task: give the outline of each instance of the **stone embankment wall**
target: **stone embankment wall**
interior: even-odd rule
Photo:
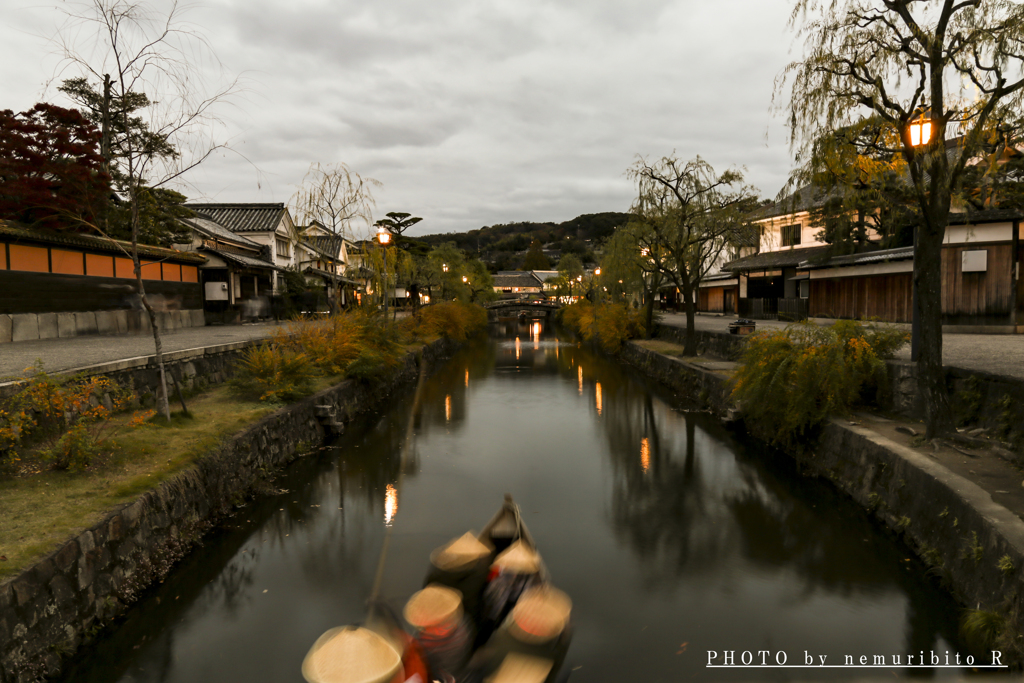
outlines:
[[[1024,577],[1024,521],[994,501],[989,493],[920,453],[843,420],[832,420],[824,427],[818,442],[801,453],[790,453],[805,474],[826,478],[872,513],[907,542],[919,556],[945,579],[953,593],[963,604],[997,612],[1015,620],[1024,615],[1024,598],[1021,588]],[[631,343],[621,353],[621,358],[674,390],[700,400],[719,415],[730,415],[728,377],[680,360],[660,355]],[[909,410],[917,409],[913,392],[914,380],[910,364],[896,362],[891,373],[892,398]],[[1021,384],[1005,378],[988,377],[985,391],[994,395],[1022,390]],[[971,374],[956,370],[951,371],[953,382],[967,382]]]
[[[0,344],[4,343],[74,337],[84,335],[123,335],[151,331],[151,325],[147,312],[140,310],[105,310],[100,311],[0,314]],[[157,320],[161,330],[171,330],[190,327],[200,327],[205,325],[205,317],[202,309],[157,312]]]
[[[260,341],[245,341],[164,353],[165,371],[171,376],[167,379],[173,401],[174,394],[173,381],[179,383],[183,390],[202,389],[207,386],[227,381],[232,375],[234,364],[244,350]],[[120,387],[133,389],[143,405],[152,405],[159,390],[159,371],[154,355],[149,355],[55,373],[63,376],[80,374],[85,377],[101,375],[108,377]],[[0,382],[0,402],[18,392],[24,384],[20,381]]]
[[[946,370],[946,378],[953,400],[955,415],[965,418],[975,426],[1005,433],[1024,423],[1024,381],[1014,378],[949,366]],[[925,408],[917,388],[916,370],[912,362],[901,360],[888,360],[887,364],[886,383],[878,394],[878,408],[921,421],[925,416]],[[698,351],[700,355],[739,361],[747,337],[717,332],[698,332]],[[656,330],[656,337],[678,344],[684,344],[685,329],[661,324]],[[1020,457],[1018,464],[1024,465],[1024,457]]]
[[[121,615],[146,587],[163,577],[218,516],[229,511],[230,505],[301,454],[301,448],[323,441],[324,429],[317,418],[317,406],[331,406],[339,423],[378,406],[401,385],[419,374],[418,356],[409,354],[401,367],[380,381],[370,384],[349,380],[271,414],[201,459],[193,467],[108,515],[105,519],[59,547],[55,552],[19,576],[0,585],[0,683],[25,683],[60,672],[63,657],[76,651],[110,621]],[[425,348],[422,353],[428,363],[451,354],[456,346],[444,339]]]
[[[972,482],[950,471],[923,453],[888,440],[869,430],[834,419],[825,427],[817,444],[806,452],[794,455],[803,470],[826,478],[902,536],[921,558],[944,578],[962,604],[1011,615],[1024,615],[1024,597],[1020,591],[1024,574],[1024,522],[1012,512],[993,501],[991,495]]]

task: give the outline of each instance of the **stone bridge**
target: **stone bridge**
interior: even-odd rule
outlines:
[[[487,310],[489,319],[494,320],[500,317],[518,317],[523,316],[532,318],[537,317],[549,317],[555,311],[561,308],[561,304],[549,301],[537,301],[514,299],[504,299],[483,304]]]

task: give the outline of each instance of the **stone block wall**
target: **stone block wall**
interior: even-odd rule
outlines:
[[[40,340],[99,334],[104,335],[120,335],[147,332],[151,329],[149,317],[143,310],[106,310],[102,311],[0,314],[0,343]],[[163,331],[190,327],[198,327],[206,325],[203,309],[157,312],[158,323]]]
[[[410,354],[394,373],[373,384],[349,380],[271,414],[199,460],[193,466],[64,543],[45,559],[15,578],[0,584],[0,683],[24,683],[60,673],[63,656],[70,655],[129,607],[147,587],[164,576],[219,515],[227,513],[229,502],[249,492],[263,478],[303,454],[298,449],[321,442],[325,435],[316,415],[316,406],[333,405],[338,421],[349,421],[358,413],[377,407],[419,372],[418,357]],[[444,339],[425,348],[422,355],[429,362],[444,358],[456,348]]]

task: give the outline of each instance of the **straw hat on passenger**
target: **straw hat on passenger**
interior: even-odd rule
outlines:
[[[529,574],[538,572],[541,564],[539,554],[520,540],[513,543],[495,559],[494,565],[504,570],[522,574]]]
[[[314,644],[302,663],[302,674],[308,683],[389,683],[402,665],[401,655],[382,637],[366,628],[347,626],[332,629],[323,634]]]
[[[567,626],[571,612],[572,602],[564,592],[546,584],[526,589],[509,615],[508,631],[515,638],[525,643],[542,643],[558,637]]]
[[[490,555],[491,549],[483,543],[470,531],[433,551],[430,556],[431,563],[439,569],[447,571],[458,571],[469,567],[484,558]]]
[[[551,660],[515,653],[510,653],[504,659],[495,674],[487,679],[485,683],[543,683],[554,664]]]
[[[462,597],[460,591],[437,584],[431,584],[413,595],[406,604],[403,611],[404,617],[409,624],[419,629],[456,622],[463,616]]]

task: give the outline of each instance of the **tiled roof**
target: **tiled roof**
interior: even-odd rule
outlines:
[[[511,288],[515,287],[524,288],[528,287],[539,288],[542,284],[541,280],[531,272],[527,271],[511,271],[507,272],[499,272],[493,276],[493,286],[497,288]]]
[[[188,203],[186,207],[213,220],[234,233],[257,232],[271,232],[275,231],[281,220],[285,210],[284,203],[255,203],[233,204],[209,203]]]
[[[756,210],[750,216],[750,220],[761,220],[809,210],[821,205],[829,195],[816,186],[812,185],[806,185],[796,190],[784,198],[769,205]]]
[[[990,210],[959,212],[951,212],[948,221],[950,225],[978,224],[977,223],[1012,221],[1024,219],[1024,212],[1019,210],[1005,209],[988,209]]]
[[[131,242],[84,234],[47,231],[28,228],[13,222],[0,220],[0,236],[20,241],[77,247],[83,249],[121,255],[131,251]],[[138,249],[139,255],[149,258],[164,259],[181,263],[203,264],[207,259],[198,253],[139,244]]]
[[[306,244],[312,247],[321,253],[332,258],[339,258],[343,241],[343,237],[339,235],[332,235],[330,236],[303,236],[302,241]]]
[[[847,266],[914,259],[914,246],[871,251],[856,254],[836,256],[824,261],[804,261],[798,266],[803,269]]]
[[[229,262],[245,267],[272,270],[283,270],[283,269],[263,260],[245,256],[231,252],[210,249],[205,247],[200,247],[203,251],[213,254]]]
[[[264,246],[241,235],[236,234],[225,228],[213,220],[206,218],[201,215],[197,215],[194,217],[186,219],[181,219],[183,223],[191,227],[208,236],[259,250]]]
[[[825,254],[830,247],[829,245],[794,249],[787,249],[763,253],[738,259],[725,264],[721,269],[727,271],[745,271],[775,269],[785,267],[794,267],[805,261],[817,258]]]

